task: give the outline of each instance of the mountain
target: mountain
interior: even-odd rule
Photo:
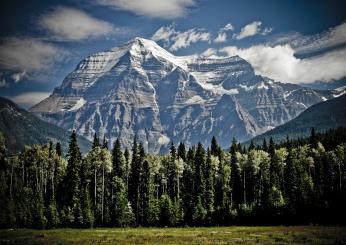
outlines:
[[[306,84],[300,84],[303,86],[308,87],[314,89],[326,90],[339,89],[345,89],[346,87],[346,77],[345,77],[341,79],[328,82],[324,82],[320,81],[315,82]]]
[[[312,127],[314,127],[316,131],[321,132],[325,131],[331,128],[346,127],[346,95],[342,95],[342,96],[323,102],[314,105],[309,108],[303,112],[296,118],[261,135],[257,136],[253,139],[254,143],[261,144],[264,138],[268,139],[271,137],[277,141],[281,141],[285,140],[287,135],[291,138],[296,138],[301,137],[308,136]]]
[[[76,129],[79,134],[91,140],[95,132],[113,142],[118,136],[123,146],[130,147],[135,136],[143,143],[146,150],[152,153],[164,152],[168,149],[170,141],[177,142],[183,141],[188,145],[200,143],[207,145],[213,135],[217,138],[222,147],[228,147],[232,137],[245,141],[294,118],[311,105],[337,96],[342,91],[329,91],[315,90],[297,85],[280,83],[267,78],[256,75],[251,65],[243,59],[237,56],[220,59],[201,58],[194,56],[176,57],[152,41],[141,38],[136,38],[118,47],[91,55],[80,62],[74,71],[70,73],[49,97],[29,110],[42,119],[68,130]]]
[[[54,125],[43,121],[25,110],[20,108],[14,103],[7,99],[0,97],[0,131],[4,134],[7,148],[11,151],[19,151],[23,149],[25,145],[43,144],[48,143],[50,139],[54,142],[61,142],[64,152],[66,154],[70,135],[71,133]],[[87,152],[91,147],[91,143],[83,137],[78,137],[78,142],[82,152]]]

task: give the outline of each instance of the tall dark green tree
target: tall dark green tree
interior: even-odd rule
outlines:
[[[77,143],[77,136],[75,131],[73,131],[70,137],[70,140],[68,152],[68,163],[66,171],[66,175],[64,181],[64,194],[63,203],[68,213],[71,224],[76,226],[80,225],[82,217],[80,202],[80,192],[81,188],[80,184],[81,184],[80,180],[81,156],[80,150]]]
[[[150,218],[149,214],[150,214],[150,186],[150,170],[148,161],[144,160],[143,165],[140,181],[140,202],[139,221],[140,225],[147,226],[149,225]]]
[[[238,151],[237,147],[237,143],[235,139],[236,138],[233,138],[232,143],[230,150],[231,157],[231,161],[230,165],[231,169],[230,190],[230,201],[232,205],[237,205],[241,203],[241,191],[242,193],[241,177],[239,165],[237,162],[236,153]]]
[[[208,148],[207,153],[206,163],[205,182],[206,187],[205,196],[205,207],[208,215],[209,221],[208,223],[212,223],[212,217],[214,210],[214,174],[212,165],[211,152]]]
[[[113,171],[112,175],[121,178],[125,183],[126,179],[126,160],[121,150],[121,145],[119,139],[117,139],[114,144],[112,152],[112,157]]]

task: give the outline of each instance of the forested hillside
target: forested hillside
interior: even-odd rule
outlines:
[[[5,135],[6,145],[8,150],[17,152],[22,151],[25,145],[32,146],[36,144],[45,144],[52,140],[55,142],[60,142],[65,153],[67,151],[70,132],[54,125],[41,120],[29,112],[21,108],[10,100],[0,97],[0,131]],[[78,136],[78,142],[82,152],[87,152],[92,144],[82,136]]]
[[[25,227],[30,228],[84,227],[163,226],[200,226],[246,224],[345,224],[346,216],[346,138],[331,139],[335,134],[332,129],[328,134],[315,135],[313,130],[309,139],[298,141],[287,140],[284,144],[278,145],[271,139],[256,148],[253,144],[246,150],[234,138],[229,151],[223,151],[214,137],[206,150],[202,144],[186,149],[182,142],[177,147],[172,144],[169,154],[163,156],[147,155],[141,143],[134,140],[132,149],[123,151],[118,139],[111,150],[107,149],[107,142],[100,143],[95,134],[92,149],[83,157],[80,152],[75,132],[71,134],[68,154],[66,159],[62,156],[60,145],[51,144],[27,148],[19,154],[11,154],[7,151],[4,137],[0,136],[0,220],[1,228]],[[333,130],[340,135],[345,135],[346,129]],[[323,145],[331,141],[332,145]]]
[[[308,136],[312,127],[318,132],[323,132],[331,128],[346,127],[346,94],[339,97],[316,104],[310,107],[303,112],[297,117],[288,122],[269,131],[261,135],[259,135],[253,138],[253,141],[255,144],[263,141],[264,137],[268,139],[271,137],[277,141],[284,141],[288,135],[292,138],[300,138]]]

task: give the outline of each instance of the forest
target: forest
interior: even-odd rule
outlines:
[[[0,133],[0,228],[26,228],[45,229],[65,227],[87,228],[94,227],[126,227],[130,226],[159,227],[214,226],[239,225],[294,225],[307,224],[330,225],[346,225],[346,128],[340,128],[317,134],[312,128],[310,137],[305,139],[289,140],[276,144],[273,139],[264,140],[262,145],[255,145],[251,142],[248,146],[240,144],[234,139],[230,139],[230,146],[228,150],[221,149],[214,136],[208,148],[200,144],[187,148],[182,142],[176,146],[172,143],[168,155],[147,155],[142,144],[135,137],[132,149],[123,149],[119,140],[114,141],[111,148],[105,138],[101,142],[95,133],[92,147],[87,154],[82,155],[78,146],[76,132],[71,133],[68,151],[65,155],[59,142],[25,148],[19,154],[7,151],[4,138]]]

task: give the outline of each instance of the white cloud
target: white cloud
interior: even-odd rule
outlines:
[[[234,29],[233,25],[231,23],[227,23],[224,27],[220,29],[220,32],[229,31],[233,31]]]
[[[172,51],[176,51],[179,49],[188,47],[193,43],[199,42],[202,41],[206,42],[210,42],[211,37],[210,33],[206,31],[207,30],[201,28],[197,29],[198,28],[188,29],[189,30],[183,32],[177,31],[175,30],[174,25],[174,24],[171,25],[166,27],[162,27],[157,30],[151,38],[152,40],[157,41],[164,41],[164,45],[165,47],[169,47],[170,46],[169,50]]]
[[[57,7],[51,12],[47,13],[40,18],[38,25],[43,29],[49,32],[55,38],[65,40],[73,40],[75,41],[95,37],[104,36],[118,31],[113,25],[109,23],[95,18],[89,15],[85,12],[77,9],[64,7]]]
[[[16,71],[39,72],[45,71],[57,62],[65,59],[69,55],[68,52],[49,43],[43,42],[37,39],[29,38],[6,38],[0,46],[0,66],[3,68]]]
[[[234,29],[233,25],[231,23],[227,23],[224,27],[220,28],[219,32],[218,30],[218,34],[217,36],[214,40],[215,43],[222,43],[227,41],[227,36],[226,32],[229,31],[233,31]]]
[[[201,56],[208,57],[213,57],[217,54],[217,50],[213,48],[210,48],[206,49],[202,54],[201,52]]]
[[[301,53],[312,52],[330,48],[343,44],[346,44],[346,23],[333,27],[328,30],[324,32],[320,33],[314,35],[304,36],[298,33],[293,34],[293,38],[288,42],[294,47],[296,51]]]
[[[218,35],[214,40],[215,43],[221,43],[226,42],[227,38],[227,34],[225,32],[222,32],[218,33]]]
[[[310,83],[316,81],[327,81],[336,80],[346,76],[346,49],[329,52],[322,55],[312,57],[312,58],[301,59],[294,57],[295,51],[290,45],[279,45],[272,47],[264,45],[257,45],[244,49],[240,49],[231,45],[220,50],[220,52],[225,53],[230,56],[238,55],[251,63],[257,74],[269,77],[278,81],[294,83]]]
[[[180,32],[171,39],[174,41],[172,45],[169,49],[172,51],[175,51],[179,49],[188,47],[193,43],[200,42],[198,41],[210,42],[210,33],[205,31],[204,29],[197,29],[193,28],[188,30],[184,32]]]
[[[16,96],[11,97],[7,97],[11,100],[17,104],[18,104],[24,107],[28,108],[40,102],[44,99],[48,97],[51,94],[48,92],[25,92],[27,93],[20,94]]]
[[[0,88],[4,88],[8,87],[8,84],[5,78],[1,78],[0,81]]]
[[[146,16],[154,18],[171,19],[177,18],[182,16],[186,14],[189,7],[195,6],[195,0],[97,0],[98,3],[104,5],[114,7],[123,10],[129,11],[141,16]]]
[[[14,81],[16,83],[23,79],[26,75],[26,70],[24,70],[24,71],[16,73],[13,73],[11,76],[11,77]]]
[[[235,34],[234,37],[239,40],[248,37],[253,36],[259,34],[266,35],[272,31],[272,28],[264,28],[262,31],[261,25],[262,27],[262,22],[260,21],[255,21],[249,24],[248,24],[242,28],[239,34]]]
[[[172,37],[179,33],[176,31],[175,30],[173,25],[169,25],[171,26],[163,26],[157,30],[151,38],[152,40],[157,41],[164,41],[165,43],[169,43]]]

